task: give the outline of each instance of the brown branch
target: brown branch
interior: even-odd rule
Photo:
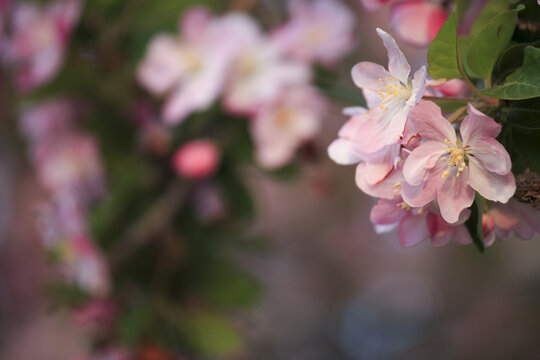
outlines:
[[[172,220],[175,214],[182,206],[189,192],[190,185],[176,178],[145,214],[142,218],[131,227],[123,238],[112,250],[109,258],[112,270],[116,268],[124,261],[135,251],[166,230],[168,225]]]
[[[258,0],[232,0],[229,6],[229,11],[249,12],[253,9],[256,4]]]
[[[527,203],[540,210],[540,175],[533,172],[527,171],[517,177],[516,182],[517,189],[516,190],[515,197],[521,202]]]

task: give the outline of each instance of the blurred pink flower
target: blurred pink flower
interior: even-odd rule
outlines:
[[[495,140],[502,127],[492,119],[469,105],[468,112],[460,127],[461,139],[456,136],[456,132],[450,123],[442,116],[440,108],[432,102],[426,101],[416,106],[410,113],[410,119],[421,136],[427,140],[414,149],[405,162],[403,170],[405,181],[413,186],[402,193],[405,201],[412,206],[422,206],[437,198],[442,216],[448,223],[458,222],[460,212],[472,204],[476,190],[486,199],[506,203],[514,193],[516,188],[514,177],[510,171],[511,167],[510,157],[502,145]]]
[[[446,20],[448,15],[441,4],[423,0],[409,0],[399,2],[392,5],[391,10],[391,26],[401,39],[412,45],[422,47],[428,46],[435,37]]]
[[[13,34],[8,49],[8,61],[14,65],[16,72],[16,83],[21,91],[29,91],[53,78],[59,70],[64,60],[65,49],[73,28],[78,20],[81,10],[82,0],[57,0],[43,9],[32,3],[20,3],[15,6],[13,13]]]
[[[470,211],[468,210],[462,212],[458,221],[453,224],[449,224],[434,210],[432,206],[424,206],[416,208],[411,207],[399,197],[392,199],[380,199],[372,209],[370,219],[379,233],[389,231],[397,226],[399,239],[402,245],[406,247],[415,245],[428,238],[434,246],[441,246],[445,245],[452,239],[461,244],[470,244],[472,240],[464,224],[470,215]]]
[[[308,86],[289,88],[281,93],[279,99],[262,107],[259,113],[251,121],[251,132],[256,146],[256,158],[260,165],[267,168],[276,168],[286,164],[292,159],[298,147],[305,141],[315,136],[319,131],[326,104],[324,99],[314,89]]]
[[[88,236],[85,221],[85,212],[73,197],[64,195],[55,199],[54,201],[40,209],[40,231],[44,247],[54,255],[58,269],[67,282],[73,283],[90,294],[97,297],[104,297],[109,293],[110,287],[107,265],[101,253],[97,250]]]
[[[46,141],[50,141],[54,142],[57,138],[65,135],[74,129],[73,125],[73,121],[76,117],[78,111],[74,103],[68,99],[60,98],[54,98],[54,99],[42,102],[37,105],[31,106],[23,110],[20,121],[21,127],[24,134],[32,143],[36,143]]]
[[[49,141],[39,142],[34,146],[32,157],[37,170],[39,179],[46,189],[53,194],[68,192],[79,196],[81,200],[86,201],[102,196],[105,190],[104,173],[98,148],[93,138],[89,136],[76,133],[71,134]]]
[[[362,140],[358,142],[358,146],[361,151],[367,153],[373,153],[388,145],[397,144],[402,138],[408,114],[411,108],[418,103],[424,94],[426,73],[426,69],[423,65],[414,75],[413,80],[409,79],[410,67],[403,54],[392,37],[381,29],[377,28],[377,34],[381,37],[388,52],[389,60],[388,71],[378,64],[367,62],[362,62],[354,66],[352,70],[352,76],[355,83],[358,87],[362,88],[370,109],[370,115],[360,123],[358,131],[362,136]]]
[[[536,234],[540,234],[540,211],[527,204],[522,203],[514,199],[510,199],[510,201],[506,204],[495,203],[491,205],[488,211],[483,216],[483,224],[485,243],[488,246],[492,245],[497,237],[501,239],[506,239],[513,234],[517,237],[524,240],[531,240]]]
[[[162,113],[163,118],[166,123],[171,125],[179,123],[192,113],[206,109],[216,100],[222,90],[231,60],[237,48],[243,45],[243,39],[251,37],[253,32],[259,31],[252,19],[244,15],[238,14],[230,14],[218,19],[210,16],[204,9],[197,7],[185,13],[181,21],[180,28],[182,32],[179,36],[159,35],[154,38],[149,45],[146,55],[138,69],[138,78],[141,85],[156,95],[168,95]]]
[[[432,88],[435,93],[435,95],[443,97],[466,97],[470,96],[471,92],[470,88],[467,85],[464,80],[458,79],[450,79],[452,80],[445,81],[439,84],[433,86]]]
[[[353,45],[353,38],[354,18],[349,9],[336,0],[318,0],[311,2],[304,0],[291,0],[289,4],[291,19],[285,24],[274,31],[271,35],[271,41],[287,55],[297,60],[307,62],[314,62],[318,61],[331,66],[352,49]]]
[[[390,2],[393,0],[360,0],[364,8],[370,11],[373,11],[378,9],[385,4]]]
[[[74,310],[73,315],[76,322],[83,325],[92,325],[107,326],[112,322],[117,312],[115,305],[111,301],[104,299],[93,299]]]
[[[218,149],[213,141],[204,139],[200,139],[196,140],[193,140],[181,146],[174,155],[172,161],[173,167],[178,175],[191,179],[201,179],[210,176],[216,169],[218,165],[220,156]]]
[[[265,39],[261,38],[256,40],[241,50],[235,58],[224,97],[224,104],[227,110],[233,113],[250,115],[255,113],[268,103],[275,101],[286,87],[297,85],[307,85],[311,76],[310,69],[307,64],[283,59],[279,49]]]

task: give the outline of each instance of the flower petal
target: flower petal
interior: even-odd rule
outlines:
[[[469,175],[468,182],[472,188],[479,192],[483,197],[489,200],[505,203],[514,195],[516,188],[515,180],[513,175],[510,171],[507,175],[499,175],[491,172],[477,159],[471,156],[469,159]]]
[[[453,227],[453,231],[452,236],[455,241],[462,245],[466,245],[472,243],[472,239],[467,229],[464,225],[461,225]]]
[[[390,225],[399,222],[402,218],[406,216],[408,212],[400,207],[401,199],[396,199],[392,200],[386,199],[380,199],[372,209],[370,215],[370,221],[375,225]]]
[[[385,69],[381,65],[370,62],[360,62],[353,67],[351,73],[355,85],[363,89],[366,89],[377,92],[383,86],[379,80],[382,79],[393,76]]]
[[[419,207],[423,206],[427,204],[436,198],[436,182],[432,181],[427,181],[415,186],[411,185],[406,182],[402,184],[401,194],[403,198],[406,203],[413,207]]]
[[[424,95],[426,82],[427,71],[425,66],[423,66],[415,72],[413,77],[412,84],[412,90],[411,95],[407,102],[411,107],[419,103],[421,99]]]
[[[328,154],[331,159],[338,164],[343,165],[348,165],[355,164],[359,163],[362,159],[358,150],[357,146],[352,142],[348,140],[344,139],[336,139],[328,148]]]
[[[445,152],[447,145],[438,141],[429,141],[422,143],[415,149],[412,152],[406,159],[403,170],[404,177],[407,182],[412,185],[418,185],[427,179],[428,171],[436,165],[438,160]]]
[[[501,130],[501,125],[497,124],[492,118],[480,112],[469,103],[468,110],[468,114],[463,121],[460,127],[460,132],[463,139],[463,143],[466,145],[470,145],[476,138],[483,137],[487,137],[496,138]]]
[[[371,196],[380,198],[391,199],[396,197],[399,192],[399,187],[395,184],[402,184],[403,180],[401,168],[397,168],[393,170],[381,181],[374,183],[368,183],[367,179],[370,179],[364,175],[369,171],[365,162],[358,165],[356,172],[356,184],[363,192]]]
[[[409,114],[409,121],[413,122],[414,126],[420,135],[426,139],[431,140],[437,140],[442,142],[446,139],[454,143],[456,142],[456,136],[455,131],[451,124],[442,116],[441,109],[434,103],[430,101],[422,101],[411,110]]]
[[[437,176],[436,180],[438,181],[437,188],[437,198],[442,217],[449,223],[455,223],[459,220],[461,211],[471,206],[474,200],[475,192],[468,184],[469,174],[469,168],[465,167],[463,171],[457,177],[457,169],[454,167],[446,177]]]
[[[405,57],[403,53],[398,46],[394,39],[387,33],[383,30],[379,28],[376,29],[378,35],[383,41],[383,43],[388,52],[389,62],[388,68],[389,72],[404,84],[408,84],[408,78],[411,70],[410,66]]]
[[[446,245],[450,241],[452,236],[452,232],[449,225],[442,217],[437,214],[433,213],[429,213],[427,216],[427,225],[429,230],[429,234],[432,245],[439,247]]]
[[[508,153],[504,147],[495,139],[488,137],[475,138],[477,139],[471,144],[471,154],[481,161],[484,166],[490,171],[500,175],[504,175],[511,171],[511,161]]]
[[[404,217],[400,222],[398,226],[398,233],[399,239],[401,243],[404,247],[409,247],[415,245],[429,237],[429,233],[427,225],[427,217],[425,214],[421,215],[414,215],[410,214]]]

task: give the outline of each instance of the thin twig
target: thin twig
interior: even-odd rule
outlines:
[[[110,259],[111,266],[113,269],[119,265],[131,255],[135,251],[166,229],[175,214],[183,204],[189,191],[189,184],[175,179],[169,186],[163,194],[151,207],[140,220],[133,225],[127,232],[123,239],[115,246],[111,252]]]

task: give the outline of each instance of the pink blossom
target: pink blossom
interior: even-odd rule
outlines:
[[[398,2],[392,5],[391,10],[391,23],[394,30],[403,40],[412,45],[421,47],[428,46],[435,37],[448,16],[444,8],[440,4],[422,0],[410,0]]]
[[[199,7],[185,13],[180,25],[182,32],[179,36],[165,35],[158,35],[150,43],[145,57],[138,69],[138,78],[141,85],[156,95],[166,95],[167,97],[162,113],[163,118],[166,123],[171,125],[179,123],[192,113],[206,109],[216,100],[223,88],[230,63],[237,48],[243,46],[243,39],[251,37],[254,32],[258,32],[258,28],[249,17],[238,14],[231,14],[219,19],[213,18]]]
[[[181,176],[192,179],[201,179],[209,176],[215,171],[219,161],[219,151],[213,141],[204,139],[200,139],[196,140],[193,140],[181,146],[176,152],[173,157],[172,163],[175,171]]]
[[[448,224],[441,217],[432,207],[428,206],[413,208],[403,201],[402,197],[397,197],[393,199],[380,199],[372,209],[370,219],[378,232],[384,232],[389,231],[397,226],[399,239],[402,245],[406,247],[415,245],[428,238],[434,246],[441,246],[445,245],[452,239],[461,244],[467,244],[471,243],[471,238],[467,230],[463,224],[467,220],[470,215],[470,211],[464,211],[461,215],[459,221],[454,224]]]
[[[227,110],[233,113],[251,115],[256,113],[259,109],[267,104],[275,101],[286,87],[308,84],[311,74],[308,64],[284,59],[278,49],[266,39],[261,38],[254,41],[239,52],[235,58],[224,97],[224,104]]]
[[[272,40],[287,55],[297,60],[307,62],[314,62],[318,61],[330,65],[335,63],[353,47],[353,36],[354,18],[348,9],[336,0],[318,0],[311,2],[304,0],[294,0],[289,2],[291,17],[290,21],[276,30],[272,34]]]
[[[105,326],[110,325],[116,315],[117,311],[116,307],[111,301],[103,299],[92,299],[90,301],[75,309],[73,314],[75,321],[80,324],[87,325],[101,325]]]
[[[360,145],[364,138],[364,135],[361,129],[364,122],[369,121],[369,118],[372,114],[364,109],[356,109],[356,114],[348,121],[343,125],[338,134],[339,138],[334,141],[328,148],[329,157],[337,163],[343,165],[359,164],[357,168],[357,183],[360,188],[367,193],[373,196],[380,196],[372,194],[381,194],[373,189],[380,182],[393,170],[399,156],[400,144],[388,145],[373,153],[366,153],[362,151]]]
[[[463,80],[459,79],[453,79],[446,81],[441,84],[432,88],[437,96],[446,97],[467,97],[471,95],[471,90]]]
[[[388,71],[378,64],[367,62],[362,62],[353,67],[352,72],[353,80],[358,87],[362,88],[370,109],[370,117],[359,126],[359,131],[364,138],[358,144],[360,150],[366,153],[372,153],[388,145],[397,144],[402,138],[408,114],[411,108],[420,101],[424,93],[426,73],[425,65],[414,74],[413,80],[409,79],[410,67],[403,54],[392,37],[381,29],[377,29],[377,33],[381,37],[388,52],[389,60]]]
[[[451,124],[442,116],[440,108],[432,102],[426,101],[416,106],[410,113],[410,120],[421,135],[426,141],[420,144],[406,159],[403,170],[404,177],[409,186],[403,189],[402,193],[405,201],[412,206],[422,206],[437,198],[442,216],[448,223],[457,222],[461,212],[472,204],[476,191],[486,199],[506,203],[515,192],[515,181],[511,169],[510,157],[502,145],[495,140],[502,127],[492,119],[469,105],[468,114],[463,121],[460,128],[461,137],[459,139]]]
[[[88,136],[75,133],[71,133],[54,141],[46,141],[37,143],[33,150],[32,158],[37,168],[39,180],[47,190],[54,194],[57,193],[70,192],[74,194],[78,194],[84,200],[90,200],[100,196],[104,193],[105,185],[103,169],[100,154],[94,139]]]
[[[20,3],[14,8],[13,17],[13,34],[8,51],[8,60],[14,65],[16,72],[16,82],[19,88],[23,91],[31,90],[53,78],[59,70],[64,60],[65,48],[73,28],[79,17],[82,4],[81,0],[59,0],[42,9],[36,5],[27,3]]]
[[[77,110],[75,104],[70,100],[62,98],[55,98],[24,109],[20,121],[23,133],[28,137],[30,141],[34,143],[46,141],[55,141],[58,137],[63,136],[73,130],[73,121],[76,116]]]
[[[364,8],[370,11],[374,11],[378,9],[383,6],[383,5],[392,1],[393,0],[360,0]]]
[[[73,197],[63,195],[47,206],[42,207],[40,213],[41,227],[40,231],[45,248],[54,254],[59,271],[67,281],[76,285],[90,294],[97,297],[104,297],[109,293],[110,287],[107,265],[102,255],[94,245],[88,236],[85,221],[85,212]]]
[[[262,107],[259,113],[252,119],[251,132],[255,143],[257,160],[263,167],[274,168],[284,165],[291,160],[300,144],[316,135],[320,128],[322,115],[325,108],[325,100],[311,87],[297,87],[288,89],[282,93],[279,99]]]
[[[512,198],[507,204],[493,203],[487,212],[483,214],[483,219],[485,244],[488,246],[494,243],[496,237],[502,239],[506,239],[513,234],[517,237],[524,240],[531,240],[536,234],[540,234],[540,224],[538,220],[540,217],[540,210],[536,209],[529,205],[520,202]]]

